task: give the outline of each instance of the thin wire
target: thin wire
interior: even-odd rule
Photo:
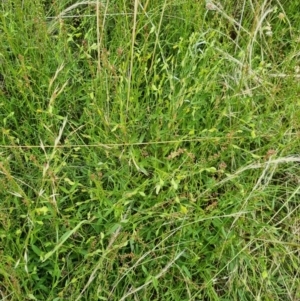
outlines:
[[[73,18],[77,18],[92,17],[96,17],[96,14],[84,14],[82,15],[65,15],[60,17],[60,19]],[[111,16],[128,15],[133,15],[133,13],[106,13],[107,16]],[[52,16],[54,17],[46,17],[46,20],[51,20],[59,18],[56,16]]]
[[[222,140],[226,139],[230,140],[237,139],[243,139],[246,137],[238,136],[225,136],[221,137],[206,137],[191,139],[176,140],[154,141],[144,142],[122,143],[109,143],[87,144],[72,144],[50,145],[1,145],[0,148],[6,149],[21,148],[19,149],[25,148],[23,149],[44,148],[81,148],[79,147],[86,148],[96,148],[100,147],[107,148],[117,147],[134,146],[150,145],[163,144],[172,144],[190,142],[199,142],[211,140]],[[258,137],[270,137],[273,135],[261,135]],[[293,133],[295,134],[290,135],[297,135],[297,133]]]

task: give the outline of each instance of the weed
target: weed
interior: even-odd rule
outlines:
[[[7,0],[1,2],[0,27],[2,41],[0,48],[0,140],[0,299],[5,300],[273,300],[299,300],[299,249],[300,245],[299,196],[300,183],[299,130],[299,4],[295,1],[267,0],[234,2],[156,0],[148,1],[18,1]]]

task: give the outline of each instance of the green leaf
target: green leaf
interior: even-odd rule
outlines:
[[[179,189],[178,188],[178,184],[173,178],[171,181],[172,186],[174,189],[175,190]]]
[[[64,181],[70,185],[72,186],[75,185],[75,182],[72,181],[68,178],[64,178]]]
[[[268,277],[268,273],[265,269],[262,274],[262,278],[265,279]]]
[[[182,268],[182,269],[189,279],[193,278],[192,277],[188,269],[184,264],[181,268]]]
[[[82,225],[87,222],[87,220],[83,220],[85,221],[80,222],[74,229],[70,230],[65,233],[64,234],[60,239],[56,246],[55,246],[53,250],[45,254],[46,255],[42,258],[42,262],[44,262],[50,258],[56,251],[58,251],[68,238],[76,232],[81,226]]]
[[[151,278],[153,285],[156,290],[158,290],[159,286],[158,281],[158,279],[152,276]]]
[[[43,253],[43,251],[38,248],[38,247],[33,244],[32,243],[31,247],[35,254],[36,254],[40,257]]]
[[[208,168],[207,168],[204,170],[210,173],[214,173],[218,170],[214,167],[210,167]]]

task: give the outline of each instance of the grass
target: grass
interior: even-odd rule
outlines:
[[[299,205],[300,177],[300,122],[299,3],[294,0],[222,2],[222,6],[215,2],[166,0],[136,1],[18,1],[7,0],[1,2],[0,25],[1,38],[0,51],[1,88],[0,93],[1,136],[0,153],[0,300],[238,300],[300,300],[300,209]]]

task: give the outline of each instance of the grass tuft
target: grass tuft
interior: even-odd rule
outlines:
[[[164,0],[140,1],[19,1],[5,0],[0,5],[0,116],[0,300],[7,300],[292,300],[299,300],[300,240],[299,171],[300,127],[299,4],[295,1],[276,0],[272,1],[187,1]]]

